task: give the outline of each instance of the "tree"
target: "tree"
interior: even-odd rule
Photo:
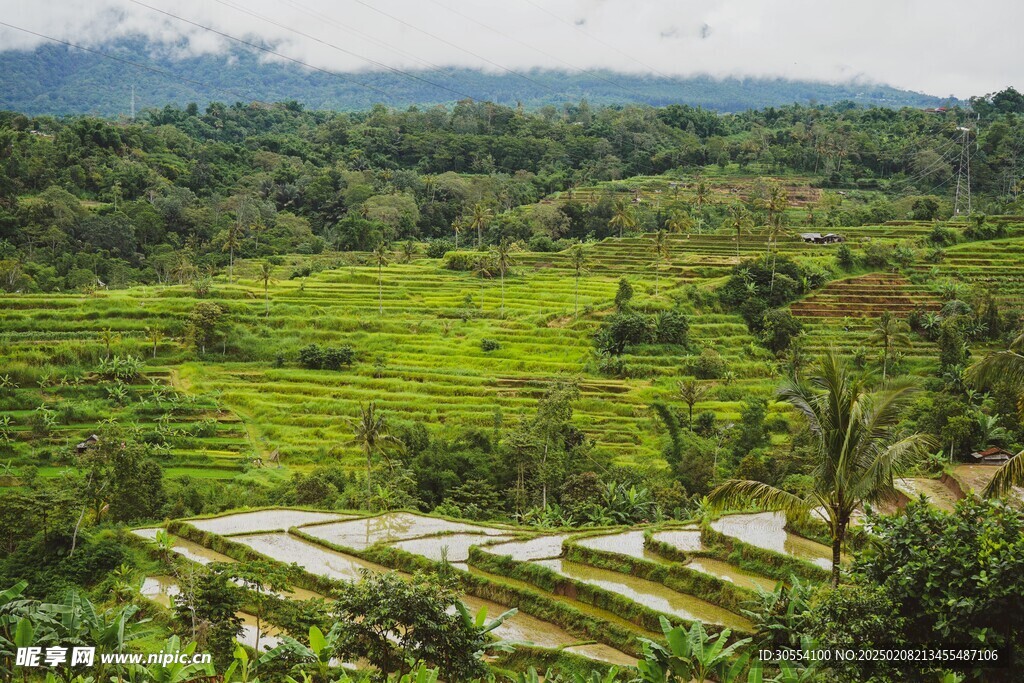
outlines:
[[[582,244],[576,244],[571,249],[569,255],[570,264],[574,271],[575,281],[575,301],[574,314],[578,319],[579,309],[579,284],[581,275],[587,271],[588,260],[586,253]]]
[[[243,632],[241,619],[237,615],[242,605],[241,590],[232,583],[227,564],[213,563],[194,577],[194,585],[182,586],[181,594],[175,603],[175,617],[191,631],[191,638],[198,641],[202,648],[213,653],[218,660],[225,661],[230,659],[235,647],[235,639]]]
[[[482,203],[477,203],[473,208],[469,222],[469,226],[477,231],[477,249],[482,248],[482,232],[484,227],[488,226],[494,215],[492,209]]]
[[[670,212],[665,222],[666,228],[673,233],[689,233],[694,224],[692,218],[684,211],[675,210]]]
[[[887,376],[888,361],[895,348],[908,345],[910,341],[909,334],[910,328],[906,322],[894,316],[886,310],[873,325],[871,336],[871,340],[881,344],[883,351],[883,382]]]
[[[968,377],[973,384],[980,387],[989,387],[1004,382],[1015,389],[1019,395],[1024,394],[1024,333],[1013,341],[1008,349],[994,352],[974,364],[968,371]],[[984,491],[985,497],[995,497],[1007,495],[1016,486],[1024,486],[1024,450],[1012,457],[998,469]],[[1020,400],[1019,407],[1024,405],[1024,400]]]
[[[227,564],[225,571],[231,578],[241,582],[251,592],[246,601],[255,606],[254,615],[256,619],[256,637],[254,646],[255,652],[260,653],[260,641],[262,634],[262,623],[273,600],[279,592],[291,590],[292,576],[296,569],[282,568],[279,563],[260,560]]]
[[[260,265],[260,269],[257,276],[258,280],[262,282],[265,295],[266,311],[265,316],[269,317],[270,310],[269,299],[269,284],[276,281],[273,277],[273,265],[268,261],[263,261]]]
[[[455,238],[454,246],[456,251],[458,250],[460,232],[467,227],[467,222],[466,218],[462,216],[459,216],[453,220],[451,226],[453,230]]]
[[[378,412],[375,401],[370,401],[367,405],[360,404],[360,415],[358,420],[348,420],[353,428],[354,444],[362,450],[366,460],[367,492],[367,504],[369,504],[373,491],[371,482],[373,459],[375,455],[386,455],[388,448],[401,448],[401,441],[390,435],[385,414]]]
[[[625,199],[620,199],[615,202],[613,210],[613,214],[608,225],[614,228],[618,228],[619,238],[623,237],[624,230],[631,230],[636,227],[637,221],[632,208]]]
[[[753,226],[753,221],[749,212],[744,205],[740,204],[729,208],[728,227],[735,231],[736,251],[737,258],[740,258],[740,250],[741,238],[743,233],[748,233]]]
[[[668,246],[667,236],[665,230],[658,230],[654,239],[654,267],[656,278],[656,289],[655,296],[659,295],[660,287],[660,271],[662,263],[669,259],[670,253]]]
[[[229,226],[225,235],[223,250],[229,252],[229,282],[233,282],[233,267],[235,250],[241,246],[243,235],[243,228],[240,219]]]
[[[186,320],[186,335],[201,355],[205,355],[206,347],[215,343],[221,337],[225,314],[224,310],[218,304],[211,302],[198,302]]]
[[[752,639],[746,638],[729,643],[731,631],[725,628],[713,638],[708,635],[701,622],[695,621],[687,632],[682,626],[673,627],[665,617],[660,617],[665,642],[665,646],[645,638],[640,639],[643,649],[643,657],[638,663],[639,681],[643,683],[705,683],[709,681],[736,682],[747,667],[751,653],[743,651]]]
[[[797,516],[810,514],[817,509],[829,528],[833,550],[832,586],[839,584],[841,551],[852,514],[861,503],[894,498],[897,494],[892,481],[931,450],[935,443],[931,436],[918,433],[899,436],[895,428],[914,398],[914,386],[908,383],[888,384],[879,389],[871,389],[864,378],[854,374],[847,362],[832,352],[822,358],[817,373],[806,383],[788,382],[779,390],[779,397],[791,405],[807,419],[813,442],[815,466],[811,491],[805,498],[761,482],[745,480],[728,480],[709,494],[712,505],[722,509],[754,504],[767,509],[782,510]]]
[[[158,328],[152,327],[145,327],[146,338],[152,345],[152,357],[155,358],[157,353],[158,345],[162,340],[164,335]]]
[[[386,244],[382,241],[377,244],[372,253],[372,262],[376,265],[378,273],[378,287],[379,309],[379,315],[383,316],[382,281],[382,269],[389,264],[388,251]]]
[[[455,579],[419,574],[407,580],[394,573],[374,574],[365,570],[361,580],[340,587],[334,607],[338,637],[337,656],[347,661],[364,656],[386,678],[393,673],[404,674],[418,661],[441,668],[448,680],[468,680],[484,674],[487,670],[480,657],[492,646],[487,635],[517,610],[510,610],[489,623],[484,616],[472,618],[461,604]]]
[[[710,386],[702,384],[691,378],[677,383],[677,386],[680,397],[688,406],[688,421],[687,426],[692,432],[693,414],[693,410],[696,403],[700,402],[710,389]]]
[[[503,237],[494,249],[492,254],[493,262],[499,272],[501,287],[501,316],[504,317],[505,294],[504,283],[506,274],[511,267],[515,264],[515,255],[516,249],[515,245],[511,243],[507,237]]]
[[[630,307],[634,292],[633,287],[625,277],[621,277],[618,283],[617,289],[614,300],[617,311],[621,313],[626,312]]]

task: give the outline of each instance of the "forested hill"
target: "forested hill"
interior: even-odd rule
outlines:
[[[451,103],[465,94],[482,101],[533,108],[585,99],[594,104],[642,103],[654,105],[681,103],[727,112],[795,103],[830,104],[848,100],[864,105],[930,107],[948,104],[952,101],[884,86],[859,83],[834,84],[776,79],[717,79],[706,77],[675,79],[608,73],[590,74],[532,70],[526,78],[508,73],[496,74],[467,69],[452,69],[439,72],[416,72],[423,81],[388,72],[333,75],[279,62],[269,64],[252,52],[240,49],[228,55],[173,59],[168,51],[140,41],[123,41],[98,48],[103,53],[174,74],[168,75],[65,46],[45,45],[31,51],[0,51],[0,108],[34,114],[90,114],[113,116],[129,113],[131,85],[135,85],[137,109],[195,102],[203,106],[211,101],[297,101],[314,110],[360,110],[376,103],[397,107]]]

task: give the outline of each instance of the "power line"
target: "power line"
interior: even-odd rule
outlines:
[[[489,59],[457,44],[418,27],[402,19],[384,11],[363,0],[353,0],[354,2],[427,36],[461,51],[504,71],[508,73],[519,77],[552,92],[558,91],[544,83]]]
[[[397,74],[449,92],[461,98],[474,99],[469,95],[443,85],[372,59],[343,48],[301,31],[292,28],[263,15],[235,5],[225,0],[213,0],[218,3],[262,20],[278,27],[314,41],[343,53],[363,60],[369,63]]]
[[[532,0],[523,0],[539,10],[561,22],[570,26],[570,27],[602,45],[612,50],[653,72],[667,79],[674,79],[677,77],[671,76],[623,51],[615,46],[589,33],[575,23],[565,19]]]
[[[132,3],[156,12],[229,39],[239,43],[278,57],[313,70],[356,84],[390,98],[391,94],[381,89],[342,74],[309,64],[303,61],[283,54],[264,46],[241,39],[205,25],[189,20],[174,14],[146,4],[137,0],[128,0]]]
[[[574,70],[606,82],[619,89],[632,91],[636,95],[643,95],[638,90],[618,83],[597,73],[592,72],[572,64],[544,50],[518,39],[463,13],[436,0],[429,0],[434,4],[475,24],[491,31],[507,39],[556,61]]]
[[[199,81],[180,76],[172,72],[145,64],[137,62],[50,36],[5,22],[0,21],[0,26],[10,28],[89,53],[140,69],[161,75],[191,85],[228,94],[236,98],[246,99],[245,97],[237,92]]]
[[[954,206],[954,216],[959,216],[964,203],[968,214],[972,213],[970,178],[970,127],[960,127],[959,129],[962,133],[962,140],[960,156],[958,167]]]

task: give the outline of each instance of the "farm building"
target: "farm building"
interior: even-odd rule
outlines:
[[[1001,465],[1011,458],[1013,454],[999,447],[989,447],[983,450],[974,452],[970,455],[980,464],[986,464]]]
[[[844,242],[845,238],[841,235],[831,233],[823,235],[820,233],[801,233],[801,238],[805,243],[816,244],[831,244]]]
[[[96,434],[92,434],[82,442],[78,443],[75,447],[78,453],[82,453],[89,449],[92,446],[99,442],[99,438]]]

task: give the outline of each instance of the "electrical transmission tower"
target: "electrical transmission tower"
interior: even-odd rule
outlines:
[[[961,150],[957,176],[954,209],[954,216],[963,215],[966,209],[966,216],[972,213],[970,181],[970,128],[966,127],[957,128],[961,133]]]

